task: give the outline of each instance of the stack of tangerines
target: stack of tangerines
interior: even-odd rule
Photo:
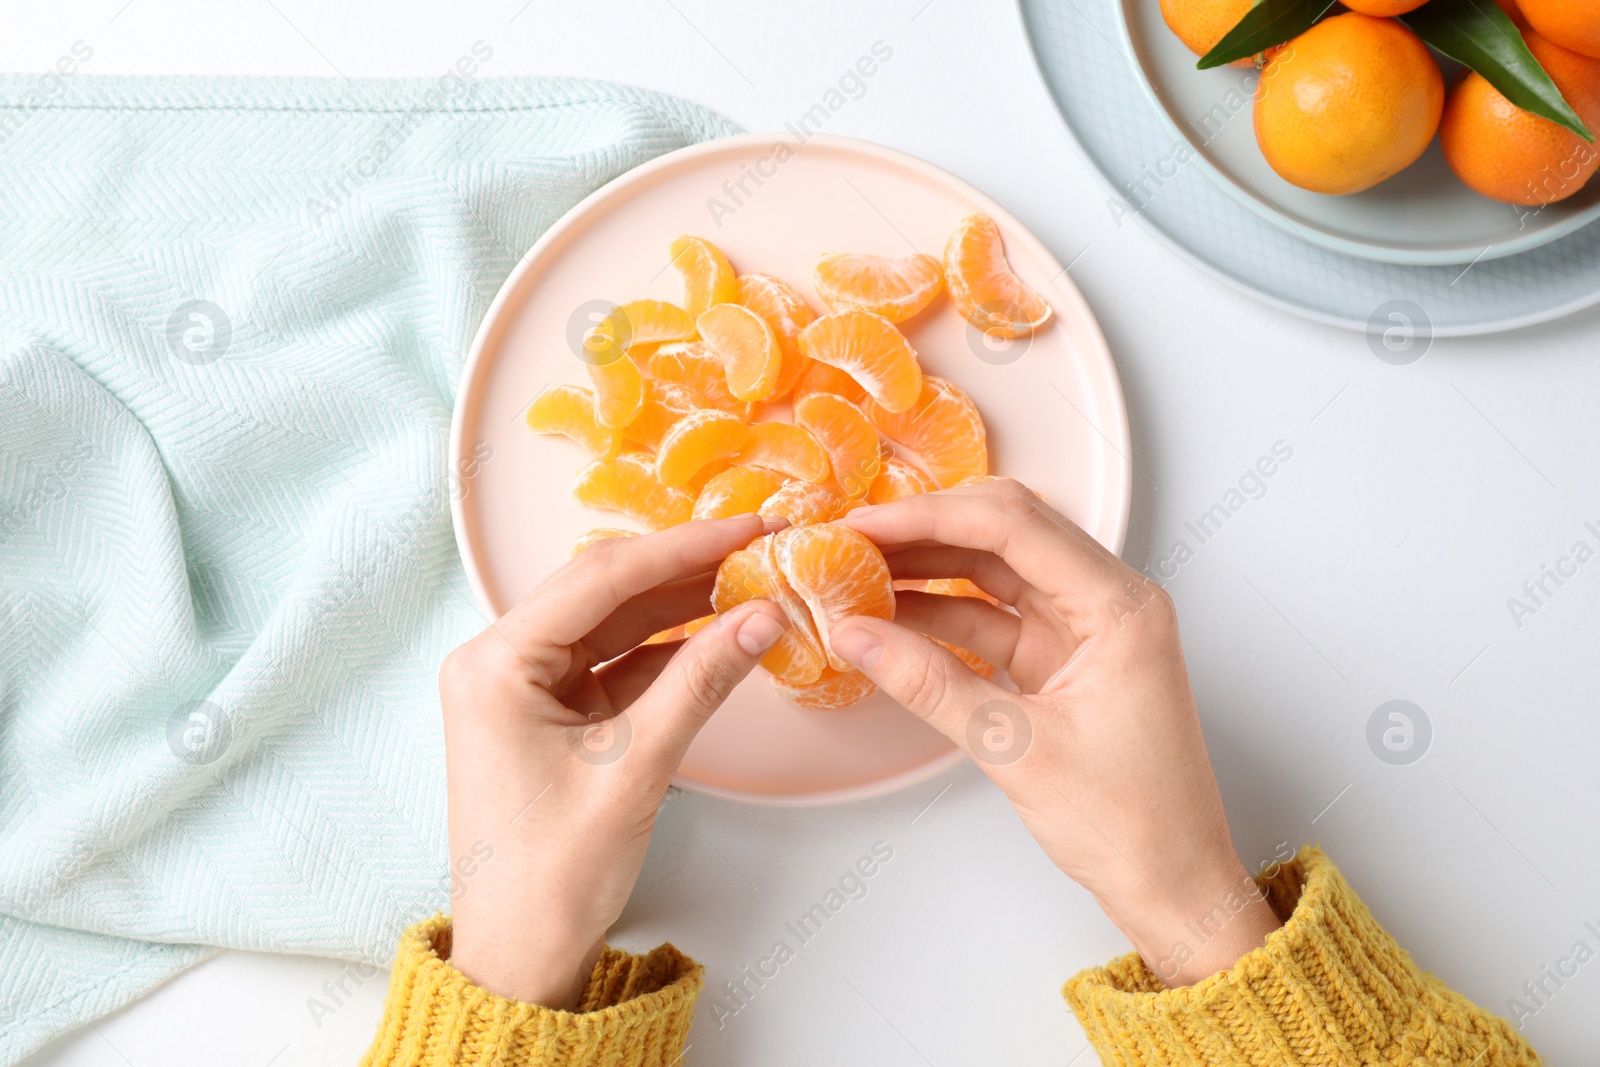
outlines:
[[[1477,71],[1466,68],[1447,94],[1438,62],[1418,34],[1397,18],[1444,0],[1342,0],[1349,12],[1326,18],[1299,35],[1254,57],[1261,74],[1255,90],[1254,129],[1263,157],[1282,178],[1305,189],[1330,194],[1362,192],[1419,159],[1438,131],[1445,158],[1458,177],[1474,191],[1498,201],[1531,206],[1553,203],[1577,193],[1600,166],[1600,145],[1551,119],[1516,106]],[[1499,22],[1507,36],[1519,31],[1528,50],[1584,127],[1600,132],[1600,5],[1588,0],[1494,0],[1511,20],[1507,26],[1492,9],[1481,10],[1484,33],[1499,37],[1490,23]],[[1165,22],[1190,50],[1205,56],[1254,9],[1259,0],[1160,0]]]
[[[896,258],[841,252],[823,256],[813,272],[814,289],[829,311],[819,317],[793,285],[766,273],[738,274],[722,251],[701,237],[683,236],[670,245],[671,261],[684,278],[683,304],[641,299],[617,307],[585,335],[582,354],[593,389],[563,383],[544,390],[529,406],[526,422],[534,432],[563,435],[587,451],[592,461],[579,473],[573,495],[588,506],[618,512],[651,529],[754,512],[792,524],[731,555],[719,569],[711,606],[718,614],[752,598],[770,599],[788,614],[791,629],[761,660],[782,696],[804,707],[838,709],[869,695],[873,684],[830,650],[827,636],[834,622],[858,613],[893,618],[895,586],[881,552],[861,534],[831,521],[853,508],[988,479],[986,427],[976,405],[956,384],[923,372],[917,354],[898,325],[926,311],[945,290],[959,314],[988,334],[1015,338],[1044,326],[1052,309],[1008,267],[998,226],[984,214],[964,219],[946,245],[943,260],[920,254]],[[975,585],[958,579],[915,584],[935,594],[984,596]],[[635,535],[632,531],[600,527],[578,538],[573,554],[604,538]],[[714,616],[653,637],[653,641],[679,640]],[[994,668],[963,650],[952,650],[990,675]]]

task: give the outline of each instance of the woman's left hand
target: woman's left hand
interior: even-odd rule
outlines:
[[[623,909],[642,866],[653,823],[668,786],[696,732],[788,626],[783,612],[768,601],[748,601],[684,641],[643,646],[650,635],[706,615],[715,569],[725,556],[771,529],[755,515],[685,524],[653,535],[599,541],[546,579],[525,601],[446,657],[440,676],[447,761],[450,851],[454,886],[452,964],[471,981],[501,996],[561,1009],[574,1008],[611,927]]]

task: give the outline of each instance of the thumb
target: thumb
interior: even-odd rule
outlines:
[[[692,635],[628,712],[634,718],[640,739],[662,751],[682,753],[706,720],[715,712],[770,648],[785,634],[789,624],[785,613],[776,605],[766,600],[752,600],[739,605]]]
[[[1020,732],[1032,733],[1019,696],[979,676],[944,647],[925,636],[893,622],[869,616],[854,616],[836,625],[830,635],[831,649],[862,671],[888,695],[927,722],[976,759],[990,765],[1008,762],[1007,752]],[[1005,729],[996,733],[996,724],[1004,724]]]

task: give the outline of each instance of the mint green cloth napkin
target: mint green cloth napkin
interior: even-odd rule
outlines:
[[[651,92],[569,79],[366,81],[0,77],[0,1062],[11,1064],[51,1037],[112,1010],[221,947],[386,961],[402,927],[448,906],[443,762],[435,674],[443,654],[484,625],[471,602],[451,534],[446,453],[453,394],[471,338],[502,280],[537,237],[587,193],[651,156],[734,131],[709,112]]]

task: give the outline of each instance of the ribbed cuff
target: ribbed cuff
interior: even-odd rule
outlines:
[[[1189,987],[1167,990],[1136,953],[1081,973],[1066,983],[1063,993],[1106,1067],[1146,1067],[1150,1065],[1225,1067],[1353,1067],[1378,1063],[1476,1064],[1480,1067],[1519,1067],[1540,1062],[1530,1047],[1501,1019],[1479,1009],[1420,968],[1376,922],[1336,868],[1319,849],[1309,848],[1259,882],[1284,925],[1234,966]]]
[[[476,986],[447,962],[451,941],[451,920],[439,915],[404,932],[393,967],[383,1022],[362,1067],[454,1067],[467,1064],[494,1064],[504,1067],[668,1067],[678,1059],[692,1020],[694,1003],[702,983],[703,969],[668,943],[640,957],[607,947],[584,989],[578,1012],[567,1012],[503,998]]]

